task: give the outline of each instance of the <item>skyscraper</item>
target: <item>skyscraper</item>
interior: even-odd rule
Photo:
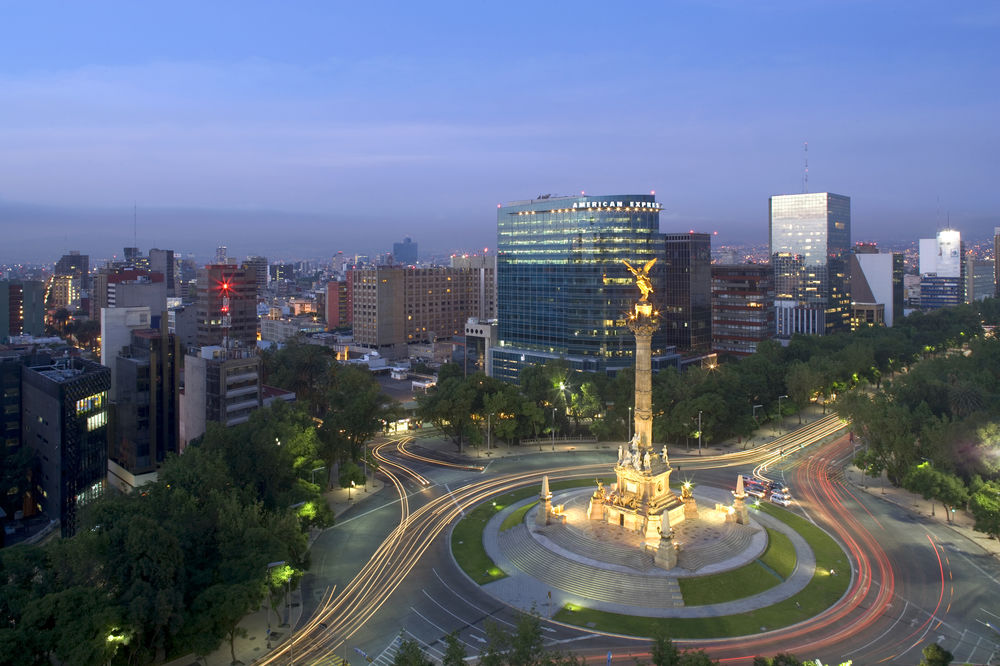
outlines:
[[[177,283],[175,271],[175,259],[173,250],[163,250],[154,248],[149,250],[149,255],[148,260],[151,273],[156,272],[163,274],[166,286],[166,297],[173,297],[177,295]]]
[[[775,277],[776,330],[778,337],[786,339],[797,333],[821,335],[850,329],[851,303],[848,260],[851,234],[850,198],[832,193],[807,193],[772,196],[769,201],[770,215],[770,255]]]
[[[78,279],[81,287],[85,289],[89,287],[89,255],[83,255],[78,251],[71,251],[68,255],[63,255],[55,265],[54,271],[54,275],[71,276]]]
[[[707,351],[711,344],[712,333],[711,290],[711,236],[706,233],[690,233],[665,234],[665,255],[663,271],[663,289],[660,300],[661,313],[660,317],[666,337],[666,343],[685,350],[689,349]]]
[[[498,210],[497,266],[499,341],[492,351],[494,376],[516,383],[522,366],[559,358],[566,359],[574,370],[607,371],[634,365],[634,338],[624,323],[637,294],[634,280],[622,259],[640,267],[652,259],[659,260],[652,270],[654,308],[660,306],[663,282],[664,236],[658,232],[660,207],[653,195],[627,195],[544,197],[502,205]],[[654,368],[667,349],[662,327],[653,335],[652,348]]]
[[[959,230],[947,229],[940,229],[934,239],[919,239],[920,304],[921,309],[934,309],[959,305],[965,301],[965,266],[962,260],[964,249]]]

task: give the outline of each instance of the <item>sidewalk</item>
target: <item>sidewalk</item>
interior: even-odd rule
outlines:
[[[983,549],[988,554],[1000,560],[1000,541],[991,538],[985,534],[974,530],[974,518],[966,511],[958,508],[952,516],[952,522],[947,522],[946,511],[941,503],[925,499],[919,495],[904,489],[892,486],[886,479],[884,473],[881,479],[870,477],[863,474],[861,470],[852,465],[844,468],[846,481],[874,496],[879,497],[917,515],[922,516],[924,520],[932,521],[950,528]]]
[[[260,609],[246,616],[239,626],[246,631],[246,637],[237,637],[235,641],[235,652],[237,663],[252,664],[270,652],[267,646],[269,619],[271,649],[276,648],[289,637],[302,620],[301,590],[292,590],[289,601],[290,607],[282,606],[280,601],[273,611],[268,609],[268,600],[264,601]],[[366,503],[385,486],[381,480],[375,480],[367,485],[367,491],[362,487],[351,489],[335,489],[325,493],[328,504],[337,517],[356,505]],[[226,639],[219,649],[205,658],[197,658],[192,654],[167,662],[167,666],[231,666],[230,646]],[[313,530],[310,536],[310,545],[320,534],[322,530]],[[286,619],[288,624],[283,626]]]

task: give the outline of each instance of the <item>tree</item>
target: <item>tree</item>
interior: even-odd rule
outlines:
[[[669,637],[659,629],[656,634],[650,647],[651,653],[651,661],[654,666],[676,666],[680,664],[680,652]]]
[[[982,485],[973,492],[969,504],[969,508],[975,519],[975,529],[983,532],[994,538],[1000,538],[1000,483],[991,481]]]
[[[402,639],[393,660],[393,666],[434,666],[434,662],[429,659],[426,655],[420,644],[415,640],[411,639]]]
[[[922,659],[919,666],[948,666],[952,661],[954,657],[951,653],[936,643],[932,643],[923,648],[922,653]]]
[[[451,632],[445,636],[445,651],[442,660],[442,666],[465,666],[466,651],[464,646],[458,637],[457,632]]]
[[[472,423],[471,416],[477,395],[475,389],[469,381],[459,377],[450,377],[440,382],[427,393],[417,398],[421,418],[432,423],[442,432],[456,443],[461,451],[463,442],[468,433]]]
[[[341,488],[346,488],[364,484],[366,480],[362,468],[353,462],[349,461],[341,465],[339,477],[338,481]]]

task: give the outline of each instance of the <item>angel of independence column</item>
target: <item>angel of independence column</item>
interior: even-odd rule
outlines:
[[[641,299],[634,304],[634,311],[629,315],[628,326],[635,336],[636,341],[635,362],[635,386],[634,435],[633,440],[641,454],[652,449],[651,362],[651,337],[659,326],[658,312],[654,310],[648,296],[654,292],[649,277],[649,271],[656,262],[655,258],[646,263],[641,269],[636,269],[627,261],[623,261],[635,277],[637,285],[642,293]]]

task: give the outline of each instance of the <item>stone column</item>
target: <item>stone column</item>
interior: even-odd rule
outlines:
[[[551,500],[552,495],[549,489],[549,485],[548,476],[543,476],[541,491],[539,497],[539,504],[536,516],[536,524],[540,526],[548,525],[552,511]]]
[[[641,452],[649,450],[652,444],[651,362],[651,336],[660,324],[650,303],[635,303],[635,311],[630,317],[628,324],[636,339],[635,364],[635,400],[634,423],[635,440]]]

